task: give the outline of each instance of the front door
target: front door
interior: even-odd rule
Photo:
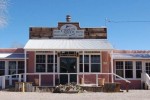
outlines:
[[[60,57],[60,73],[76,73],[77,71],[77,58],[73,57]],[[65,84],[69,82],[67,81],[72,82],[76,82],[77,78],[77,75],[73,74],[71,74],[69,80],[68,79],[68,75],[60,75],[60,84]]]

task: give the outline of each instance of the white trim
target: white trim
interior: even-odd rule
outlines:
[[[55,51],[53,51],[53,73],[55,73]],[[53,75],[53,86],[55,86],[55,75]]]
[[[27,58],[26,60],[27,56],[27,52],[28,51],[24,50],[25,59],[24,60],[24,65],[25,63],[24,68],[24,82],[28,81],[27,80],[26,78],[27,68]]]
[[[111,73],[113,74],[114,73],[113,70],[113,51],[111,51]],[[111,76],[112,84],[114,82],[114,78],[112,74]]]
[[[84,73],[85,73],[84,70],[84,50],[83,52],[82,58],[83,62],[82,60],[83,64],[83,85],[85,80]]]

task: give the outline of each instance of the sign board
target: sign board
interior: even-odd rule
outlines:
[[[59,29],[61,30],[54,30],[53,33],[53,37],[56,38],[84,38],[84,30],[77,30],[77,27],[74,25],[70,24],[66,24],[64,25]]]

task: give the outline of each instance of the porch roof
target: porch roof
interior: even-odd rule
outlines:
[[[56,50],[60,51],[58,50],[75,51],[73,50],[77,51],[82,50],[93,51],[108,50],[112,50],[113,48],[111,44],[109,43],[107,39],[29,39],[24,48],[25,50],[29,50],[33,51],[38,50]]]
[[[148,53],[131,53],[127,54],[123,53],[114,53],[113,55],[113,59],[150,59],[150,54]]]
[[[24,54],[22,53],[0,53],[0,59],[24,59]]]

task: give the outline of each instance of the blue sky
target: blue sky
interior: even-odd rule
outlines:
[[[0,28],[0,48],[10,48],[19,45],[24,46],[27,41],[28,41],[29,37],[29,27],[34,26],[41,27],[39,26],[46,27],[56,27],[58,22],[62,22],[65,21],[65,18],[67,14],[71,15],[72,17],[72,21],[76,22],[80,22],[80,26],[83,27],[98,27],[105,26],[105,18],[107,18],[111,22],[107,22],[106,25],[108,29],[108,39],[116,49],[142,50],[150,50],[150,0],[9,0],[8,12],[7,17],[8,21],[8,25]],[[147,22],[123,22],[115,23],[112,21],[149,21]]]

